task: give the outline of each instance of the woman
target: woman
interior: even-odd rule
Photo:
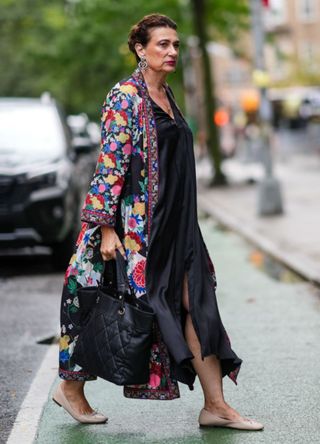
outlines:
[[[103,261],[114,259],[116,248],[126,257],[128,278],[136,297],[146,297],[157,316],[157,330],[151,350],[149,384],[124,387],[124,395],[131,398],[154,399],[174,399],[179,397],[178,381],[188,384],[191,390],[196,374],[200,379],[205,401],[199,417],[199,425],[218,426],[250,430],[261,430],[263,424],[244,418],[224,401],[222,379],[226,374],[235,382],[242,362],[233,351],[219,315],[215,293],[216,283],[214,269],[200,231],[197,219],[195,167],[192,134],[176,103],[166,80],[168,74],[175,71],[178,59],[179,43],[176,24],[168,17],[156,13],[145,17],[131,29],[128,43],[138,62],[138,67],[129,78],[116,84],[109,93],[103,105],[101,126],[102,132],[101,153],[82,213],[83,226],[77,242],[76,251],[67,269],[61,307],[60,376],[63,380],[52,398],[80,422],[105,422],[108,418],[92,410],[84,394],[85,381],[95,379],[95,375],[88,374],[71,361],[75,336],[71,319],[81,313],[76,292],[79,287],[99,284],[103,270]]]

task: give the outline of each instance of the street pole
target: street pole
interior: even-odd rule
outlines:
[[[283,214],[283,207],[280,183],[273,175],[272,157],[271,148],[271,106],[267,96],[267,84],[259,84],[260,101],[259,114],[261,130],[262,152],[262,159],[265,169],[265,176],[259,184],[258,193],[258,207],[257,211],[260,216]],[[256,73],[266,74],[265,60],[264,55],[265,34],[262,16],[262,0],[250,0],[251,17],[252,25],[252,34],[254,45],[254,61]]]

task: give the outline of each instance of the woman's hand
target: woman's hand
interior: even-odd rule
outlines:
[[[118,249],[125,258],[125,252],[122,244],[119,238],[114,229],[114,228],[106,226],[102,226],[101,229],[102,237],[100,251],[102,255],[103,260],[107,261],[112,259],[116,259],[116,249]]]

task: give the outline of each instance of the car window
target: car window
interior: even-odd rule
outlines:
[[[28,104],[0,102],[0,154],[11,156],[22,156],[27,160],[50,160],[58,158],[64,153],[66,148],[63,130],[58,114],[54,107],[40,104]]]

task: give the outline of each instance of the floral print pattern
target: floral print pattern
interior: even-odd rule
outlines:
[[[102,107],[101,128],[101,151],[98,160],[94,177],[91,184],[85,203],[83,210],[83,219],[89,222],[93,222],[105,225],[115,226],[115,216],[118,206],[119,199],[124,182],[125,175],[128,169],[133,145],[132,134],[132,94],[137,94],[137,89],[129,82],[114,88],[108,95]]]
[[[159,330],[155,327],[154,332],[154,340],[151,348],[150,367],[150,377],[149,384],[129,386],[124,387],[124,396],[130,398],[163,400],[180,398],[179,388],[177,382],[170,374],[170,363],[166,347],[161,339]]]
[[[115,228],[124,246],[127,259],[127,275],[136,297],[140,297],[146,293],[145,271],[153,210],[156,204],[158,195],[158,161],[156,128],[150,99],[141,72],[137,69],[130,78],[117,83],[108,94],[102,107],[101,120],[101,149],[96,168],[82,211],[82,227],[77,240],[74,254],[71,259],[65,275],[61,306],[60,378],[71,380],[93,380],[96,376],[85,373],[72,359],[72,354],[77,338],[82,311],[77,294],[79,288],[98,285],[101,281],[104,266],[100,253],[101,234],[100,225],[107,225]],[[152,346],[150,361],[150,380],[148,384],[123,388],[126,397],[150,399],[173,399],[180,396],[177,381],[171,376],[169,355],[156,322],[154,328],[154,342]]]

